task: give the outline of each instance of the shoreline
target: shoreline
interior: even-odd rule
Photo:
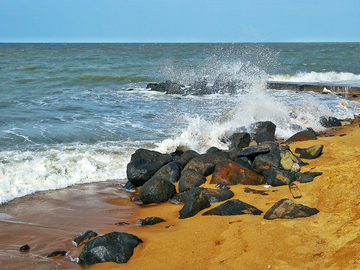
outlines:
[[[135,248],[133,257],[126,264],[106,263],[85,267],[88,269],[170,269],[222,269],[235,269],[239,264],[245,269],[293,269],[306,268],[353,269],[360,266],[360,256],[356,255],[360,241],[358,225],[360,225],[360,199],[358,182],[360,178],[359,163],[360,147],[355,145],[360,139],[360,127],[358,123],[349,126],[331,128],[316,140],[288,144],[294,154],[296,147],[304,148],[320,144],[324,145],[324,154],[315,160],[304,160],[310,164],[302,167],[302,171],[321,171],[323,175],[316,177],[313,182],[302,184],[296,182],[302,194],[301,199],[293,199],[287,185],[266,189],[262,186],[237,185],[230,188],[236,195],[231,199],[238,199],[255,206],[265,213],[276,202],[284,198],[289,198],[304,205],[316,208],[321,212],[313,217],[290,220],[264,220],[263,215],[257,216],[248,215],[234,216],[202,216],[203,210],[193,217],[180,221],[178,213],[183,205],[176,205],[168,202],[157,205],[137,205],[129,199],[134,195],[121,189],[117,180],[74,186],[59,190],[40,192],[13,200],[0,206],[1,247],[0,254],[0,262],[4,269],[18,269],[30,266],[41,269],[85,269],[72,260],[80,255],[83,246],[75,247],[70,241],[87,230],[93,230],[100,234],[116,231],[132,233],[142,239],[144,243]],[[135,223],[136,219],[156,216],[165,219],[165,223],[140,227]],[[55,250],[69,250],[71,255],[63,257],[45,258]],[[246,187],[267,191],[268,196],[243,192]],[[28,243],[31,248],[29,252],[18,252],[19,247]],[[215,188],[208,180],[202,187]],[[115,222],[127,222],[131,225],[119,226]],[[212,203],[212,208],[222,203]],[[360,97],[351,100],[360,101]]]

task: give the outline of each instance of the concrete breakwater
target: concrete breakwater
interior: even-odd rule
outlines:
[[[283,90],[306,91],[323,92],[325,88],[325,90],[329,90],[336,93],[343,94],[360,94],[360,85],[345,84],[331,83],[303,82],[284,82],[274,81],[270,81],[266,83],[268,89]]]

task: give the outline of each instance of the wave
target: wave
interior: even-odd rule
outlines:
[[[360,75],[352,74],[354,73],[342,72],[339,73],[335,72],[322,72],[324,73],[316,72],[303,72],[295,75],[290,75],[286,74],[284,75],[276,75],[272,76],[267,80],[270,81],[274,81],[297,82],[322,82],[343,83],[355,83],[360,84]]]

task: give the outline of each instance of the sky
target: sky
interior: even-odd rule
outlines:
[[[0,0],[0,42],[69,42],[118,42],[122,43],[135,42],[275,42],[360,42],[360,0],[354,0]]]

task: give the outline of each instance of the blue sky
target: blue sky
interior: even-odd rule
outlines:
[[[360,42],[360,0],[213,0],[0,0],[0,42]]]

